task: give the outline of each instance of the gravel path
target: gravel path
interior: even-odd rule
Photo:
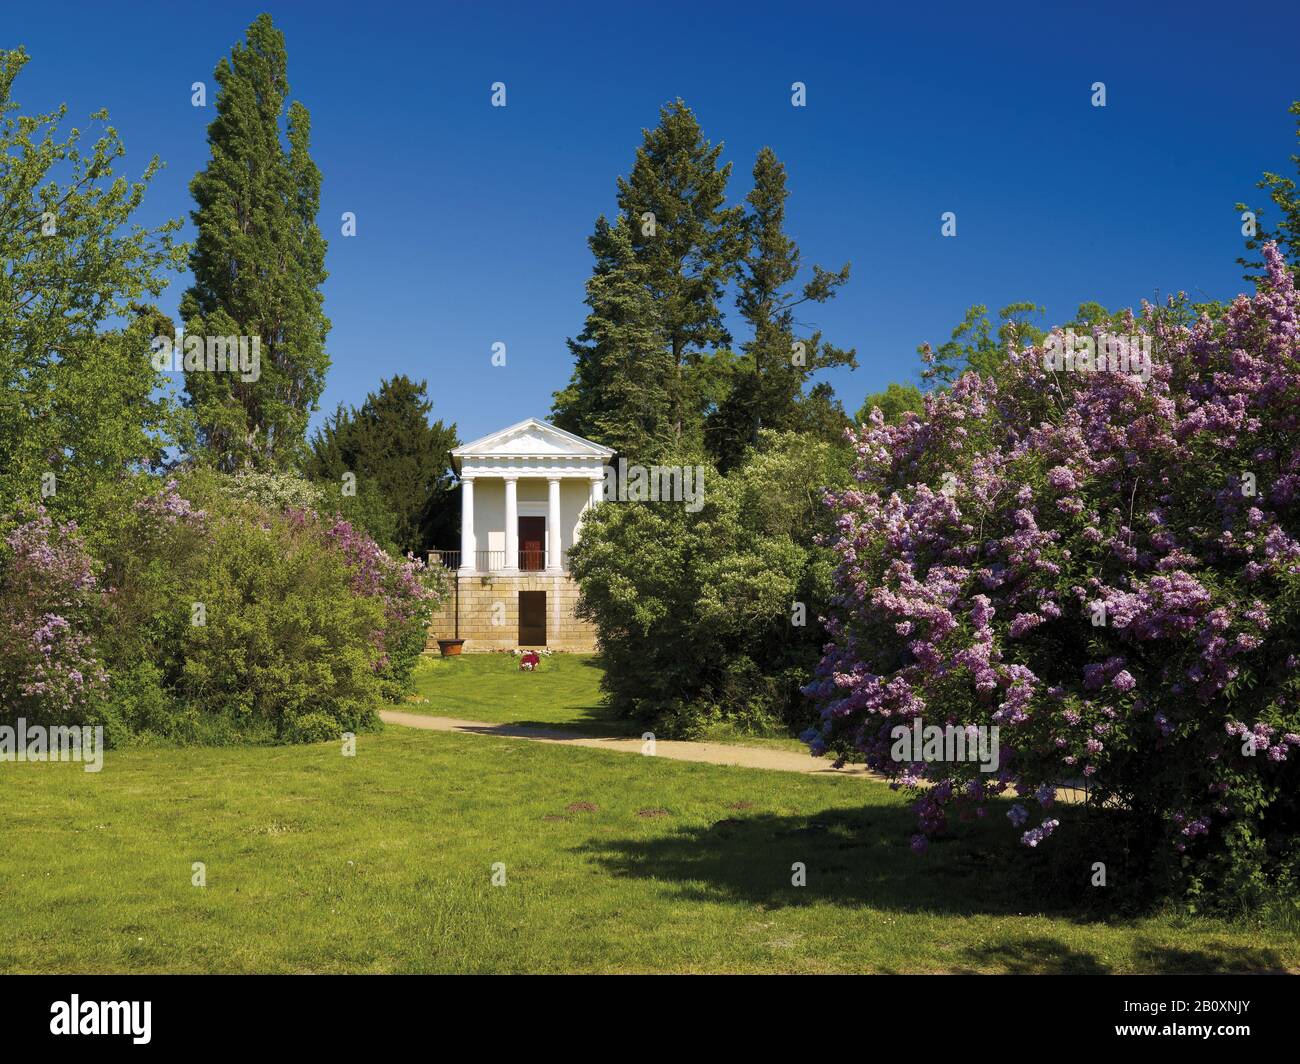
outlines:
[[[653,756],[676,760],[843,777],[877,778],[860,765],[834,769],[830,759],[816,758],[804,752],[704,742],[656,740]],[[602,737],[558,729],[548,729],[472,721],[383,709],[379,715],[385,723],[427,730],[455,732],[578,746],[631,754],[642,754],[644,743],[640,738]]]

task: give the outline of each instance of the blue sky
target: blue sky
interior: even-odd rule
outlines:
[[[892,10],[819,3],[465,4],[307,0],[214,3],[72,0],[20,5],[8,0],[0,11],[0,46],[25,45],[34,58],[15,87],[26,112],[66,102],[75,121],[104,106],[125,140],[132,175],[156,152],[168,164],[146,201],[142,220],[189,216],[188,180],[207,160],[205,129],[214,112],[190,106],[190,84],[205,80],[259,12],[268,9],[287,36],[291,90],[313,113],[313,154],[324,175],[320,223],[330,245],[325,293],[333,363],[321,409],[358,402],[387,375],[428,378],[435,416],[457,422],[465,440],[531,415],[544,416],[572,370],[564,338],[581,330],[590,231],[597,214],[613,211],[616,175],[628,173],[642,128],[656,123],[659,105],[681,96],[734,165],[731,201],[743,199],[756,150],[770,144],[789,169],[788,227],[810,264],[853,264],[853,279],[836,300],[806,316],[834,343],[857,348],[861,368],[829,376],[849,412],[888,381],[916,379],[918,342],[944,340],[969,304],[1034,300],[1062,321],[1085,299],[1116,307],[1180,289],[1200,298],[1227,298],[1240,289],[1238,200],[1258,201],[1253,186],[1263,169],[1287,170],[1296,139],[1287,106],[1300,95],[1300,5],[1132,5],[900,5]],[[177,277],[162,303],[172,313],[189,278]],[[358,236],[340,238],[339,216],[356,211]],[[506,82],[508,107],[490,107],[490,85]],[[957,213],[957,237],[940,237],[942,212]],[[791,82],[807,84],[807,107],[791,107]],[[1106,82],[1107,107],[1090,106],[1092,82]],[[507,344],[507,366],[490,365],[492,343]]]

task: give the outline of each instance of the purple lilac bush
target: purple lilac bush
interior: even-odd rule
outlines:
[[[1049,847],[1066,834],[1118,830],[1132,854],[1147,848],[1145,876],[1167,876],[1193,891],[1293,881],[1299,867],[1300,714],[1297,677],[1300,586],[1300,301],[1280,254],[1268,248],[1268,279],[1254,297],[1239,296],[1220,317],[1179,315],[1179,303],[1144,309],[1121,330],[1151,342],[1150,379],[1129,372],[1048,369],[1043,347],[1012,353],[996,380],[968,373],[949,390],[928,395],[925,416],[886,426],[877,412],[856,438],[855,485],[828,498],[835,513],[836,592],[826,622],[832,639],[809,692],[820,709],[821,725],[807,736],[814,750],[865,763],[916,794],[919,851],[957,815],[984,816],[991,796],[1015,793],[1009,828],[1027,848]],[[1002,758],[994,774],[966,761],[894,761],[890,728],[915,718],[934,725],[999,727]],[[1088,810],[1058,800],[1063,786],[1088,789]]]
[[[18,718],[45,725],[82,723],[90,719],[107,686],[107,677],[88,632],[102,608],[102,594],[93,564],[75,523],[58,524],[40,507],[35,516],[14,528],[4,539],[0,552],[0,718]]]
[[[395,557],[380,547],[368,533],[344,519],[322,518],[311,511],[291,510],[288,516],[301,527],[316,527],[324,542],[343,557],[351,573],[350,586],[355,595],[382,600],[386,620],[385,627],[374,634],[374,641],[380,652],[375,668],[390,681],[389,697],[399,697],[425,644],[428,624],[441,595],[440,571],[431,570],[424,561],[413,556]]]
[[[12,529],[0,540],[0,719],[26,718],[34,724],[104,722],[110,745],[142,741],[217,742],[316,741],[375,724],[375,708],[402,696],[423,646],[429,614],[439,599],[438,575],[413,558],[394,558],[353,525],[302,510],[283,513],[247,500],[229,499],[202,474],[158,484],[144,477],[103,500],[91,548],[74,523],[59,524],[43,510],[10,520]]]

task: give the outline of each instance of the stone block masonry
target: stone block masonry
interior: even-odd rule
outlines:
[[[430,624],[427,647],[436,649],[438,639],[454,639],[456,632],[456,591],[459,587],[459,637],[465,640],[464,653],[516,649],[526,645],[520,642],[519,591],[537,591],[546,592],[546,649],[573,652],[594,652],[596,648],[596,630],[594,625],[575,616],[580,590],[570,575],[523,574],[519,575],[460,575],[450,572],[447,597]]]

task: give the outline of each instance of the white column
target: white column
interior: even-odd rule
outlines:
[[[546,571],[559,574],[563,570],[562,559],[561,496],[561,482],[559,477],[553,476],[548,478],[547,553]]]
[[[462,496],[461,555],[460,573],[474,573],[476,566],[476,540],[474,526],[474,478],[462,476],[461,480]]]
[[[519,565],[517,495],[517,476],[512,475],[505,477],[505,563],[502,569],[507,572],[518,572]]]
[[[601,502],[603,495],[603,477],[599,479],[592,479],[590,483],[590,498],[588,506],[584,508],[579,517],[578,524],[574,532],[574,543],[578,542],[582,525],[588,513]]]

